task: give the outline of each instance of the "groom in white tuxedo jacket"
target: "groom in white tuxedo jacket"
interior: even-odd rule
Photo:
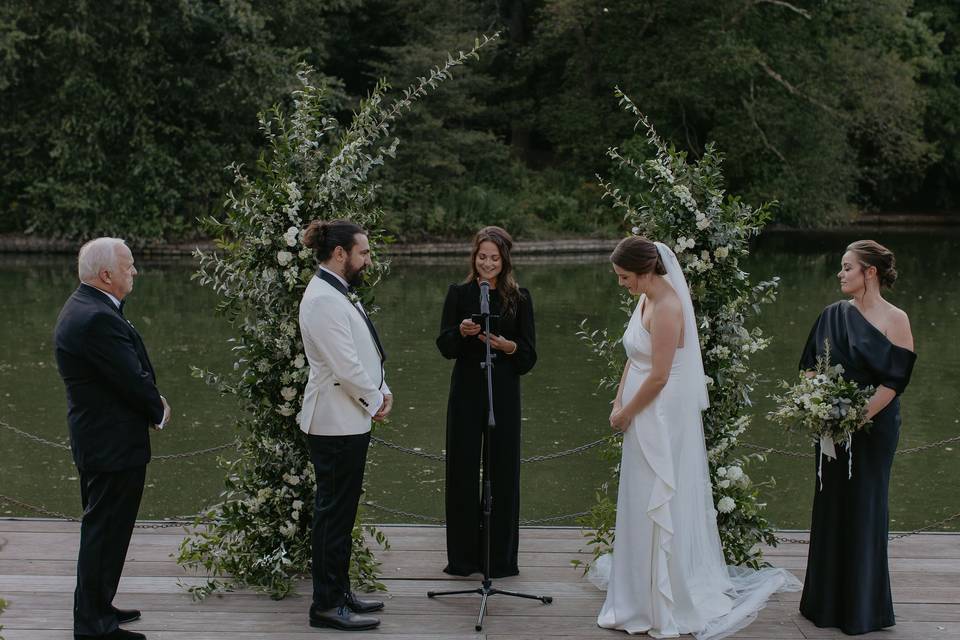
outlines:
[[[371,265],[368,238],[360,227],[346,220],[329,222],[313,221],[304,232],[304,244],[314,250],[320,267],[304,293],[299,310],[300,329],[310,369],[299,419],[300,428],[307,434],[317,487],[312,534],[313,601],[309,617],[311,626],[351,630],[373,629],[380,620],[366,614],[383,609],[383,602],[358,600],[352,593],[349,578],[351,535],[360,497],[372,420],[382,421],[392,409],[392,397],[384,375],[385,353],[372,323],[351,289],[361,282],[363,271]]]

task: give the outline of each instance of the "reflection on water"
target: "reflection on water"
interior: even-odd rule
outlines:
[[[562,259],[520,259],[517,268],[519,279],[535,298],[540,359],[534,371],[523,380],[524,457],[560,451],[607,435],[608,393],[596,390],[602,367],[575,337],[581,319],[618,330],[623,321],[617,287],[604,256],[567,256]],[[174,407],[174,423],[153,439],[156,454],[195,450],[231,440],[237,415],[234,404],[189,375],[191,364],[221,371],[230,369],[229,325],[213,315],[215,296],[190,281],[191,261],[146,262],[126,310],[148,344],[162,388]],[[917,233],[887,232],[871,235],[897,252],[901,279],[889,298],[911,315],[919,359],[911,386],[904,397],[901,448],[912,447],[960,433],[960,414],[954,392],[960,385],[960,346],[955,336],[960,308],[957,292],[959,236],[956,232]],[[441,358],[433,345],[446,286],[465,275],[462,259],[408,259],[395,261],[391,276],[377,289],[378,328],[390,354],[388,377],[397,399],[392,423],[378,431],[380,437],[428,452],[442,451],[446,397],[451,363]],[[0,421],[58,442],[66,442],[65,400],[51,351],[51,331],[59,308],[75,285],[75,266],[70,257],[0,259],[0,281],[9,303],[0,319]],[[762,237],[748,267],[754,278],[782,277],[780,299],[766,308],[759,324],[776,340],[756,361],[765,378],[755,397],[757,418],[744,438],[757,444],[795,450],[806,448],[797,437],[782,434],[763,419],[775,380],[793,375],[802,343],[820,308],[840,297],[834,276],[842,250],[853,234],[789,234]],[[73,515],[80,511],[76,471],[64,451],[35,444],[0,428],[0,493]],[[892,529],[909,529],[960,511],[950,472],[960,446],[896,458],[891,489]],[[538,518],[584,510],[592,504],[595,487],[606,477],[607,465],[593,452],[522,467],[522,518]],[[430,461],[375,447],[368,499],[395,508],[442,518],[443,466]],[[151,464],[141,518],[189,514],[218,499],[223,477],[212,455]],[[783,528],[806,528],[814,482],[813,460],[773,456],[749,472],[756,481],[777,478],[762,490],[771,518]],[[395,516],[370,514],[385,521],[397,521]],[[26,511],[3,509],[14,515],[31,515]]]

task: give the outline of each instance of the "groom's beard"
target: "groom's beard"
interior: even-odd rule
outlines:
[[[348,266],[344,276],[344,278],[350,287],[358,287],[363,284],[363,273],[366,267],[362,267],[351,271]]]

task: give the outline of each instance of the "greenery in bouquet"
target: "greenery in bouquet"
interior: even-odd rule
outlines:
[[[854,432],[867,426],[866,405],[873,392],[873,387],[861,387],[855,382],[844,377],[843,365],[831,363],[829,341],[825,340],[823,353],[817,357],[815,370],[811,372],[800,372],[798,381],[792,385],[785,380],[780,383],[785,392],[771,396],[777,404],[777,409],[767,414],[770,420],[784,427],[788,432],[797,432],[808,435],[815,441],[828,437],[835,443],[849,442]]]

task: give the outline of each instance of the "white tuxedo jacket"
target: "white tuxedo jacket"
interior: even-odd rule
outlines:
[[[310,434],[330,436],[363,434],[371,429],[371,418],[381,407],[385,394],[391,393],[386,383],[381,354],[360,310],[342,293],[321,278],[313,277],[305,290],[299,309],[299,321],[305,353],[309,363],[309,377],[305,387],[303,404],[299,417],[300,430]]]

